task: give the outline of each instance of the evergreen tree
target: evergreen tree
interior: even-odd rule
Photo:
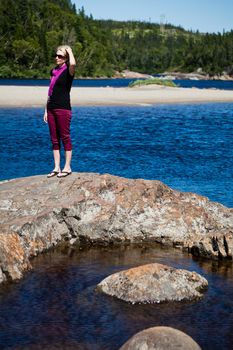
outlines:
[[[0,0],[0,44],[2,49],[0,53],[0,77],[48,77],[51,67],[54,63],[53,56],[57,46],[63,43],[69,44],[73,47],[78,66],[77,75],[82,76],[112,76],[116,70],[128,69],[151,74],[170,70],[188,72],[194,71],[200,68],[205,72],[211,75],[220,74],[224,71],[233,74],[233,31],[214,34],[186,31],[180,26],[176,27],[170,24],[162,26],[152,23],[133,21],[96,20],[91,16],[87,16],[83,7],[77,11],[71,0]]]

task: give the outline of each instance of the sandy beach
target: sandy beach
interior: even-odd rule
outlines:
[[[148,86],[138,87],[133,88],[93,87],[73,87],[71,92],[72,106],[79,106],[118,105],[147,105],[173,103],[189,103],[212,102],[233,102],[233,90],[204,89],[190,88],[168,87],[152,85]],[[48,88],[39,86],[0,86],[0,107],[42,107],[46,104]]]

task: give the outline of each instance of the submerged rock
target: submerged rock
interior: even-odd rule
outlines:
[[[128,340],[119,350],[172,350],[176,349],[183,350],[201,350],[200,346],[188,335],[176,329],[168,327],[154,327],[142,331],[138,333]]]
[[[201,292],[207,289],[208,283],[206,279],[195,272],[191,272],[186,270],[173,268],[165,265],[154,263],[133,268],[110,275],[98,284],[98,289],[107,294],[130,303],[157,303],[169,301],[179,301],[196,299],[202,296]]]
[[[179,246],[198,252],[203,256],[204,249],[197,248],[199,243],[205,246],[204,239],[208,238],[208,257],[233,258],[233,210],[216,203],[210,202],[207,198],[191,193],[184,193],[173,190],[159,181],[127,179],[106,174],[102,175],[90,173],[73,173],[71,176],[61,179],[38,176],[16,179],[0,183],[0,221],[1,225],[0,264],[0,281],[19,278],[25,269],[30,268],[30,258],[62,241],[79,242],[84,242],[92,244],[102,244],[132,242],[156,242],[164,244]],[[213,237],[218,237],[218,242],[224,240],[224,245],[216,244]]]

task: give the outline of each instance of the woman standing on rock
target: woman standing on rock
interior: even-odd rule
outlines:
[[[56,61],[56,67],[51,70],[51,77],[48,95],[48,99],[44,115],[44,121],[48,123],[49,127],[53,150],[54,162],[55,165],[53,171],[46,176],[50,178],[56,176],[60,178],[65,177],[71,174],[71,169],[72,147],[70,135],[71,110],[70,97],[70,92],[75,72],[75,68],[76,62],[71,48],[65,44],[57,48],[55,59]],[[60,147],[61,139],[63,144],[65,152],[65,164],[63,169],[61,172],[60,163]]]

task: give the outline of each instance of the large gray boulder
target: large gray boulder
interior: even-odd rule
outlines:
[[[119,350],[201,350],[200,346],[188,335],[178,330],[168,327],[154,327],[142,331],[138,333],[128,340]]]
[[[206,279],[195,272],[191,272],[186,270],[173,268],[165,265],[155,263],[141,266],[118,272],[111,275],[98,284],[97,289],[111,296],[115,296],[119,299],[132,303],[157,303],[171,301],[179,301],[196,299],[202,297],[202,292],[207,289],[208,283]]]
[[[132,242],[158,242],[164,244],[177,245],[193,251],[198,255],[203,255],[206,238],[208,241],[208,253],[204,255],[213,258],[233,258],[233,210],[216,203],[210,202],[207,198],[191,193],[184,193],[173,190],[159,181],[127,179],[106,174],[102,175],[90,173],[75,173],[63,179],[40,176],[21,178],[0,183],[0,281],[20,278],[24,270],[30,268],[30,258],[62,241],[101,244]],[[218,246],[212,239],[218,236]]]

